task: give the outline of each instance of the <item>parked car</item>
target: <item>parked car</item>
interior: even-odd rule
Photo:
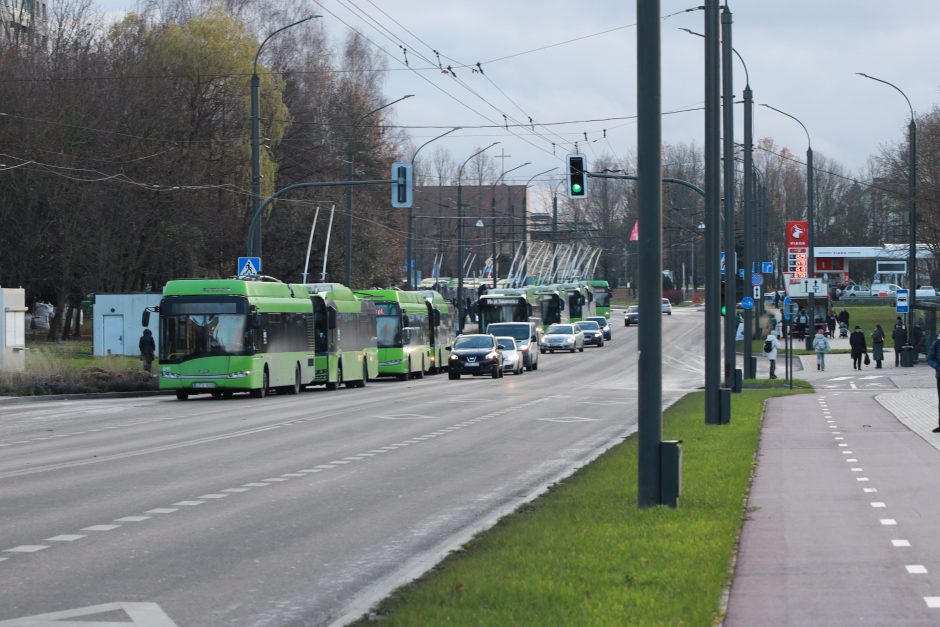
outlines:
[[[497,336],[496,339],[499,352],[503,355],[503,372],[511,372],[516,375],[523,374],[525,370],[522,352],[517,347],[516,340],[508,336]]]
[[[870,290],[872,296],[891,297],[895,296],[898,289],[901,289],[898,284],[872,284]]]
[[[584,337],[584,346],[593,345],[599,347],[603,347],[604,343],[603,333],[599,326],[596,322],[587,320],[582,320],[575,325],[582,333]]]
[[[602,331],[605,341],[610,341],[612,338],[612,330],[609,321],[606,317],[602,316],[591,316],[585,319],[587,320],[597,322]]]
[[[583,352],[584,348],[584,335],[575,324],[552,324],[542,337],[540,347],[540,352],[543,353],[547,351],[552,353],[556,350],[568,350],[572,352],[578,351]]]
[[[921,286],[916,289],[915,293],[916,297],[937,297],[938,295],[937,291],[934,287],[930,286]]]
[[[502,377],[503,363],[503,357],[497,346],[496,338],[488,334],[469,334],[457,336],[451,349],[451,354],[448,361],[449,379],[454,380],[459,379],[462,373],[477,376],[490,374],[493,379]]]
[[[843,287],[840,296],[844,298],[859,297],[868,297],[872,295],[871,289],[855,284]]]
[[[529,322],[500,322],[487,325],[486,332],[495,336],[512,336],[516,342],[517,349],[522,353],[525,367],[529,371],[538,370],[539,340],[541,333],[541,324]]]
[[[636,305],[631,305],[626,309],[624,317],[625,326],[628,327],[632,324],[638,324],[639,320],[639,307]]]
[[[670,302],[667,298],[662,298],[662,313],[668,315],[672,315],[672,307]]]

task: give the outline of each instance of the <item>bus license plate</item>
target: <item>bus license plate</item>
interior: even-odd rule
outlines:
[[[195,388],[215,388],[215,383],[209,382],[198,382],[193,384],[194,389]]]

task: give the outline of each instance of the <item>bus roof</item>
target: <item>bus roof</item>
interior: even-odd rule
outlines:
[[[259,311],[267,312],[288,311],[298,311],[303,312],[312,309],[307,290],[303,285],[268,281],[247,281],[239,279],[185,279],[168,281],[164,287],[163,297],[202,296],[245,296]]]

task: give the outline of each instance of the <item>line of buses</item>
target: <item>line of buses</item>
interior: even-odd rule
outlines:
[[[160,305],[144,311],[142,324],[149,327],[152,313],[158,313],[159,335],[159,388],[174,391],[181,401],[196,393],[229,396],[236,392],[248,392],[255,397],[263,397],[271,391],[295,395],[308,385],[361,387],[380,376],[392,376],[404,380],[444,371],[458,326],[455,306],[435,290],[404,291],[389,289],[353,290],[339,283],[293,284],[246,277],[214,280],[176,280],[166,283]],[[536,322],[546,325],[559,322],[576,322],[590,315],[609,315],[610,291],[606,281],[584,281],[552,285],[491,289],[479,297],[477,309],[480,330],[494,322]]]

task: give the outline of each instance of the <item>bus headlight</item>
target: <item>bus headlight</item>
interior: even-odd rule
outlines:
[[[227,377],[233,379],[250,377],[252,371],[241,371],[230,373]]]

